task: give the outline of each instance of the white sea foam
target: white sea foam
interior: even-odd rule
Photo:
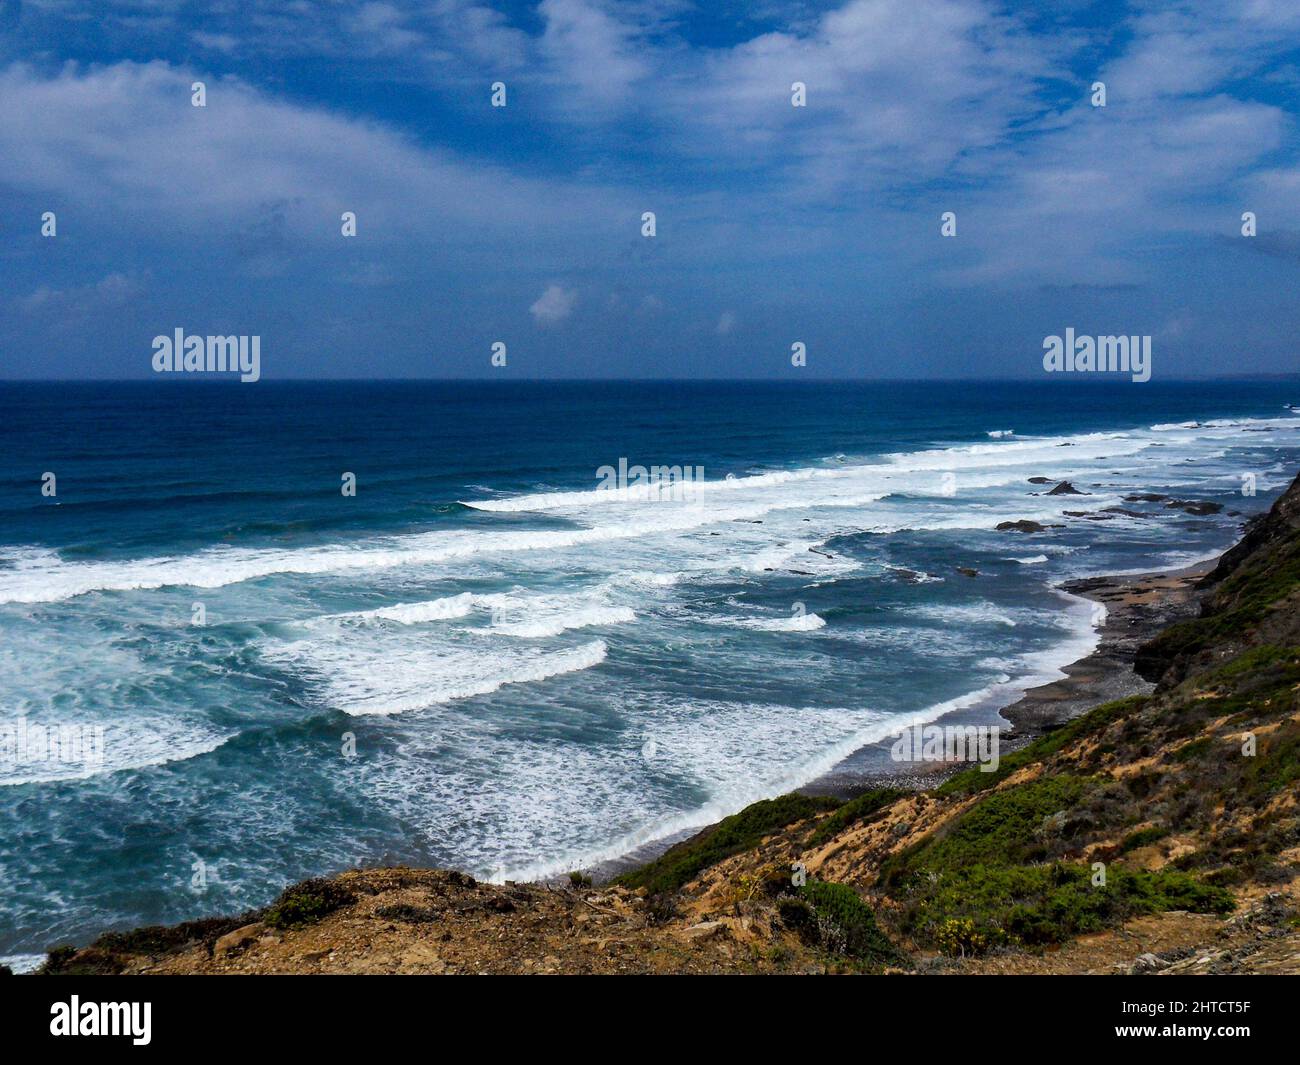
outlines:
[[[629,607],[592,605],[570,610],[560,610],[514,622],[507,621],[493,626],[493,632],[516,637],[537,638],[557,636],[566,631],[590,627],[615,625],[631,622],[636,619],[635,613]]]
[[[679,723],[663,716],[644,722],[644,729],[656,739],[658,761],[696,781],[709,798],[693,809],[666,811],[646,821],[643,813],[633,817],[641,822],[608,842],[575,841],[539,858],[535,850],[494,840],[490,851],[503,853],[494,860],[487,854],[480,868],[494,882],[536,880],[614,860],[655,841],[671,838],[716,822],[759,800],[787,792],[827,773],[859,748],[891,737],[904,724],[933,721],[949,713],[992,701],[1014,698],[1015,690],[1004,685],[992,685],[934,704],[906,716],[906,721],[870,710],[803,708],[777,706],[720,704],[707,706],[708,729],[701,729],[695,717]],[[624,772],[654,772],[654,762],[647,768],[629,757]],[[566,806],[570,815],[589,823],[590,818]],[[791,751],[817,752],[791,758]]]
[[[1013,628],[1017,626],[1017,621],[1010,616],[1011,611],[987,601],[983,601],[973,604],[922,604],[911,608],[908,612],[915,615],[946,624],[973,625],[997,624]]]
[[[27,761],[8,758],[0,762],[0,787],[86,779],[109,773],[149,768],[188,760],[213,752],[229,740],[234,733],[220,733],[196,723],[169,722],[155,718],[136,718],[120,724],[103,726],[103,761],[61,761],[56,758]]]
[[[33,972],[46,960],[47,954],[15,954],[0,956],[0,965],[6,966],[14,973],[19,975]]]
[[[328,620],[360,621],[385,620],[405,624],[418,624],[433,621],[461,618],[469,615],[474,609],[475,597],[469,592],[427,601],[410,603],[364,611],[359,611],[330,616]]]
[[[750,557],[760,570],[768,567],[765,556],[800,513],[816,516],[824,534],[830,512],[843,512],[845,530],[887,533],[903,530],[986,529],[1005,519],[1058,520],[1070,497],[1040,497],[1031,510],[1022,497],[974,501],[971,494],[1020,484],[1027,472],[1083,477],[1099,463],[1114,464],[1117,458],[1141,455],[1158,435],[1138,430],[1042,438],[1019,438],[890,455],[879,461],[825,468],[779,471],[701,483],[702,503],[665,505],[654,501],[610,506],[615,493],[592,491],[547,493],[474,501],[470,505],[491,512],[545,511],[573,522],[568,529],[451,529],[300,548],[213,547],[192,554],[117,561],[69,562],[46,553],[0,569],[0,603],[52,602],[96,592],[121,592],[179,587],[210,589],[277,575],[350,574],[396,568],[442,569],[448,576],[465,563],[521,554],[566,555],[621,542],[682,544],[683,537],[718,531],[719,544],[710,552],[694,544],[701,565],[730,564],[743,540],[754,542]],[[917,498],[935,496],[940,473],[953,473],[963,505],[943,500],[921,507]],[[1240,423],[1186,431],[1204,435],[1238,432]],[[1294,432],[1297,419],[1274,420]],[[1109,497],[1095,496],[1088,506],[1110,502]],[[816,573],[822,564],[808,559],[806,568]]]
[[[751,617],[716,617],[701,619],[716,624],[767,632],[806,632],[815,631],[826,626],[826,620],[815,613],[805,613],[771,618]]]
[[[418,641],[335,639],[318,638],[264,646],[264,657],[289,668],[301,668],[318,685],[324,702],[351,715],[386,715],[418,710],[466,698],[490,694],[508,685],[536,682],[594,667],[606,660],[608,647],[601,639],[571,649],[549,652],[526,647],[505,651],[485,651],[445,645],[429,647]]]

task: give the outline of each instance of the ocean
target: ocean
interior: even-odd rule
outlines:
[[[449,865],[490,880],[525,880],[591,866],[811,781],[865,744],[950,708],[1003,705],[1095,646],[1093,606],[1053,587],[1071,577],[1181,566],[1219,553],[1288,484],[1300,464],[1300,382],[1104,383],[1067,379],[1048,383],[453,383],[0,383],[0,729],[0,956],[30,955],[107,930],[237,911],[266,903],[288,882],[361,864]],[[601,467],[701,466],[704,480],[681,498],[600,489]],[[56,732],[85,739],[80,758],[33,757],[33,737]],[[1217,503],[1216,513],[1195,513],[1135,494]],[[1000,521],[1040,522],[1044,532],[997,531]],[[1062,479],[1087,495],[1046,495]]]

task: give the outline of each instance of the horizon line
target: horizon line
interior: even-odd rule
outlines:
[[[657,383],[686,384],[768,384],[903,383],[930,384],[978,382],[1064,384],[1090,383],[1101,384],[1145,384],[1153,382],[1133,382],[1123,375],[1104,375],[1082,372],[1071,375],[1003,376],[883,377],[816,376],[807,380],[767,377],[501,377],[493,375],[466,377],[263,377],[255,382],[240,382],[237,377],[214,374],[167,375],[163,374],[144,377],[78,377],[74,378],[0,377],[0,384],[167,384],[183,386],[263,384],[329,384],[432,383],[455,384],[634,384]],[[1243,374],[1223,374],[1160,378],[1156,383],[1170,384],[1221,381],[1263,381],[1300,380],[1300,370]]]

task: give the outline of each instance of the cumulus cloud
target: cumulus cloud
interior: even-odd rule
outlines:
[[[275,98],[235,79],[208,79],[208,107],[189,107],[190,85],[205,76],[158,61],[145,64],[127,62],[82,71],[69,66],[48,77],[21,63],[0,71],[0,183],[93,206],[97,211],[153,218],[211,233],[213,225],[242,227],[273,204],[291,205],[283,230],[299,236],[334,239],[341,211],[354,210],[372,243],[436,238],[440,244],[504,238],[524,227],[576,242],[618,209],[610,192],[597,183],[531,177],[417,142],[390,127]]]
[[[35,315],[79,315],[120,308],[138,297],[145,289],[141,278],[121,272],[114,272],[91,284],[60,289],[43,285],[26,295],[15,298],[17,305],[24,312]]]
[[[536,322],[542,325],[552,325],[564,320],[570,316],[577,302],[577,290],[566,289],[557,284],[550,284],[529,309]]]

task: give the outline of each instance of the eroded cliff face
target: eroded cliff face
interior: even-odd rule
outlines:
[[[1300,478],[1296,479],[1266,514],[1250,522],[1241,541],[1223,555],[1202,583],[1207,590],[1199,618],[1171,627],[1139,651],[1134,668],[1144,677],[1166,688],[1256,646],[1300,644]]]

